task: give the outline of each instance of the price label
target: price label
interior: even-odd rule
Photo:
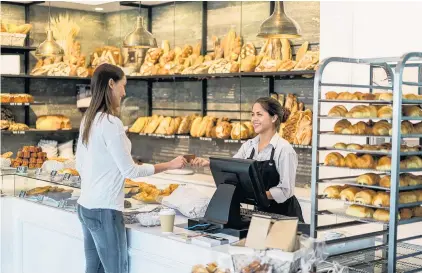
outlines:
[[[50,175],[53,179],[57,174],[57,171],[55,170],[53,170]]]
[[[37,168],[35,172],[35,175],[39,176],[39,174],[40,176],[42,172],[42,168]]]
[[[65,175],[64,173],[63,181],[69,181],[71,177],[71,174],[67,173]]]
[[[12,134],[22,135],[25,134],[25,131],[12,131]]]
[[[19,174],[26,174],[28,169],[26,166],[18,166],[17,169],[16,173],[17,172]]]
[[[177,138],[182,139],[188,139],[191,137],[188,135],[177,135]]]
[[[200,140],[204,141],[208,141],[211,142],[212,140],[212,138],[200,137]]]

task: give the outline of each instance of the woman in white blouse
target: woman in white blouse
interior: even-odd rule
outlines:
[[[257,161],[260,174],[267,190],[267,196],[270,201],[270,206],[266,211],[288,216],[298,217],[299,221],[304,222],[300,205],[294,194],[296,172],[298,161],[296,152],[290,144],[278,134],[281,123],[286,121],[289,115],[289,111],[285,108],[275,99],[265,97],[257,100],[253,106],[252,113],[252,122],[254,129],[258,136],[244,143],[233,158],[253,159]],[[194,166],[209,166],[209,161],[202,158],[196,158],[191,164]]]
[[[127,137],[122,123],[118,116],[121,100],[125,95],[126,78],[123,71],[119,67],[108,64],[102,64],[95,71],[91,81],[92,100],[85,114],[80,127],[80,135],[76,155],[76,165],[81,178],[81,195],[78,201],[78,215],[83,228],[86,263],[86,273],[128,273],[128,259],[126,234],[122,212],[124,208],[124,179],[148,176],[167,170],[183,168],[188,162],[181,156],[169,162],[155,165],[145,164],[139,165],[135,164],[131,156],[131,143]]]

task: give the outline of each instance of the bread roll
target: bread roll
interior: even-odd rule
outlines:
[[[404,179],[408,184],[410,186],[422,185],[422,176],[414,175],[409,173],[401,174],[404,178]]]
[[[416,194],[417,202],[422,202],[422,190],[415,190],[414,192],[415,196]]]
[[[400,192],[399,195],[399,202],[400,204],[413,203],[417,202],[418,199],[414,191],[409,191],[407,192]]]
[[[422,207],[420,206],[412,208],[412,212],[414,217],[422,217]]]
[[[382,177],[379,183],[381,187],[390,188],[391,186],[391,176],[389,175],[385,175],[387,176]],[[405,174],[401,174],[400,177],[399,181],[399,185],[400,187],[404,187],[409,186],[409,184],[404,175]]]
[[[362,150],[362,146],[361,145],[352,143],[353,144],[348,144],[346,148],[348,150]]]
[[[384,120],[376,122],[372,128],[372,132],[374,135],[381,136],[386,136],[390,133],[389,132],[392,127],[392,125],[391,124]]]
[[[386,118],[388,119],[393,117],[393,111],[391,106],[382,106],[377,112],[377,117],[380,118]]]
[[[373,217],[374,219],[378,221],[388,222],[389,220],[390,215],[389,211],[381,209],[378,209],[374,212]],[[400,217],[399,218],[400,220]]]
[[[357,183],[367,185],[377,185],[380,183],[380,179],[381,179],[379,175],[374,173],[368,173],[361,175],[358,177],[357,178]]]
[[[359,100],[358,96],[349,92],[341,92],[337,97],[336,99],[339,100]]]
[[[376,165],[376,164],[375,160],[373,156],[368,154],[365,154],[365,155],[358,157],[356,161],[357,168],[364,169],[374,169]]]
[[[344,143],[340,142],[335,144],[334,145],[333,147],[337,149],[346,149],[347,145]]]
[[[422,168],[422,158],[421,158],[418,156],[408,156],[406,160],[407,169],[413,169]]]
[[[392,101],[393,99],[393,94],[391,93],[376,93],[375,95],[377,98],[377,100],[386,101]]]
[[[199,137],[200,132],[200,128],[203,118],[201,117],[197,117],[193,120],[192,125],[190,131],[190,133],[192,137]]]
[[[338,93],[333,91],[328,91],[330,92],[327,92],[325,96],[327,100],[333,100],[337,99],[338,95]]]
[[[373,100],[377,97],[374,94],[368,93],[354,92],[356,93],[354,94],[358,96],[359,100]]]
[[[345,189],[344,189],[340,192],[340,196],[341,200],[346,201],[354,201],[355,197],[355,195],[362,189],[355,187],[349,187]]]
[[[325,158],[324,165],[329,166],[344,167],[345,165],[345,160],[343,156],[340,153],[336,152],[331,152],[333,153],[329,153]]]
[[[345,189],[345,186],[335,185],[334,186],[330,186],[324,189],[323,194],[325,197],[333,199],[340,199],[340,192]]]
[[[359,106],[354,106],[346,115],[346,117],[361,118],[377,117],[377,111],[375,107],[371,107],[362,105],[357,105]]]
[[[373,203],[373,199],[374,199],[377,193],[374,191],[369,189],[365,189],[357,193],[355,196],[354,202],[361,204],[367,205],[371,205]]]
[[[335,124],[334,129],[335,134],[343,134],[343,132],[346,128],[347,129],[352,126],[350,122],[348,120],[344,119],[339,121]]]
[[[342,105],[339,105],[335,106],[331,109],[330,110],[328,114],[329,117],[345,117],[348,112],[346,108]]]
[[[402,107],[403,111],[403,115],[405,116],[412,117],[422,117],[422,110],[419,106],[413,105],[406,105]]]
[[[379,159],[377,164],[376,169],[380,171],[387,171],[391,170],[391,158],[387,156],[384,156]]]
[[[254,130],[254,128],[251,122],[244,122],[243,124],[247,126],[248,128],[249,135],[248,138],[253,138],[257,136],[257,135]]]
[[[373,200],[373,203],[371,203],[375,206],[384,207],[388,207],[390,204],[390,194],[386,192],[381,192],[381,191],[377,193]]]
[[[220,139],[229,139],[231,135],[232,127],[232,126],[229,122],[225,121],[224,122],[220,122],[216,127],[215,132],[216,130],[216,137]]]
[[[352,130],[351,133],[346,132],[348,133],[346,134],[352,134],[365,135],[370,134],[371,130],[371,129],[368,124],[362,121],[359,122],[352,126]],[[346,131],[348,130],[344,130],[343,133]]]
[[[347,208],[346,213],[346,214],[353,217],[364,218],[372,218],[374,213],[374,210],[370,208],[357,205],[351,205]]]
[[[345,165],[349,168],[357,168],[357,161],[358,157],[354,154],[353,153],[349,153],[345,158]]]
[[[231,134],[231,138],[235,140],[247,139],[249,136],[249,130],[247,126],[242,123],[234,123]]]

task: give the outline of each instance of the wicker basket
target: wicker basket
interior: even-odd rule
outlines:
[[[26,38],[26,34],[22,34],[12,33],[1,32],[0,35],[0,44],[3,46],[24,46],[25,38]]]

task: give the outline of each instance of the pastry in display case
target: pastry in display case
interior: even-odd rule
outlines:
[[[68,130],[72,129],[72,126],[69,118],[65,116],[61,115],[43,115],[45,116],[40,116],[37,118],[36,125],[36,129],[41,130]]]

